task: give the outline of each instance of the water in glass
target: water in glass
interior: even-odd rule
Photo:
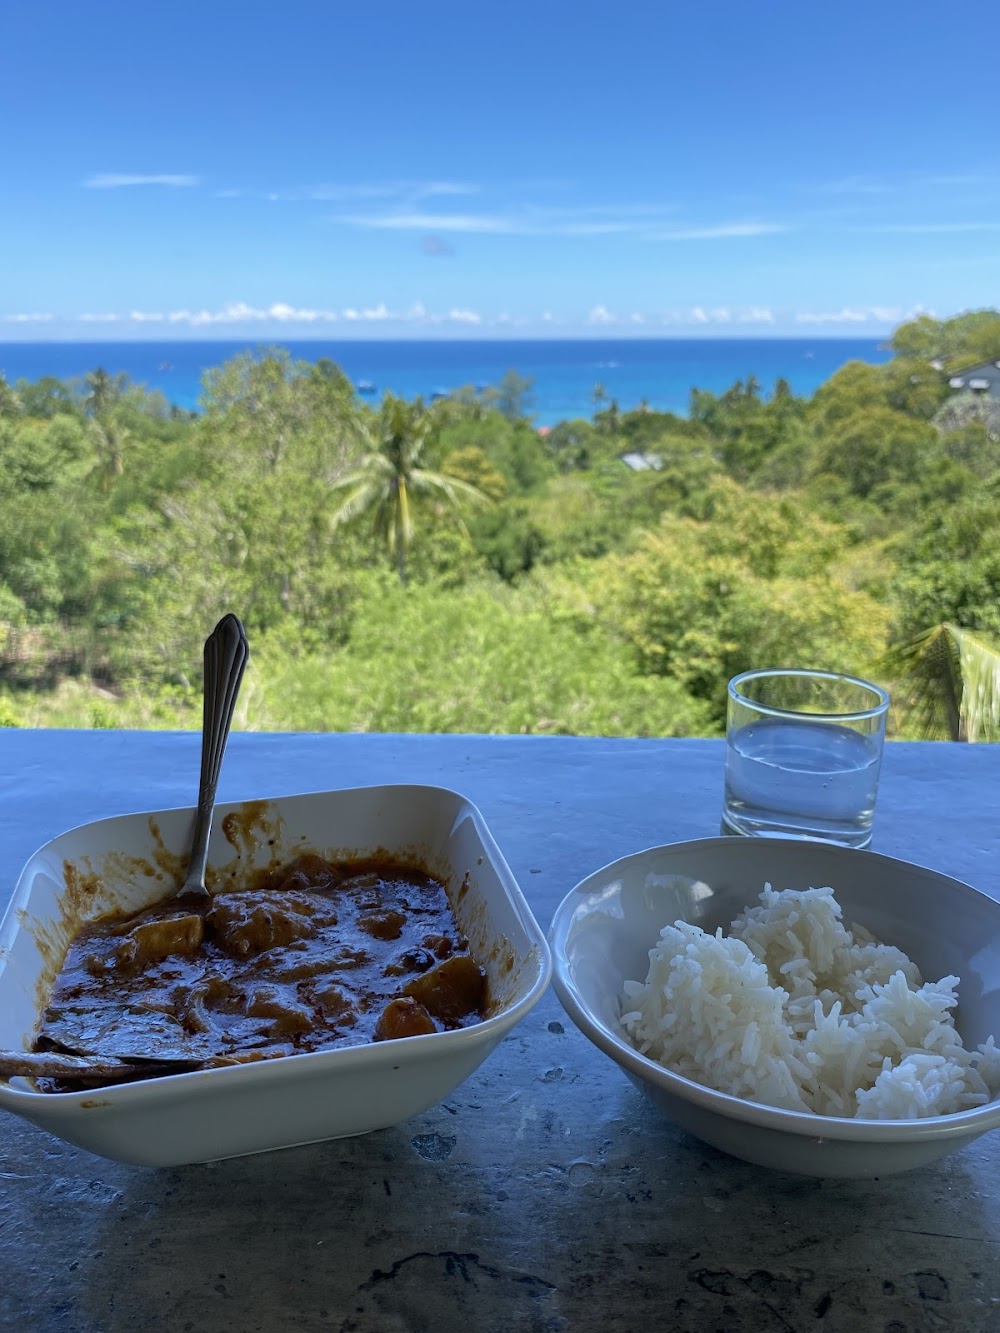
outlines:
[[[870,843],[879,774],[880,738],[863,734],[846,726],[789,719],[773,720],[763,719],[734,730],[728,736],[723,827],[726,832],[817,838],[859,848]]]

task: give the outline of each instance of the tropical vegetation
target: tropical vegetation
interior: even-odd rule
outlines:
[[[237,724],[272,729],[557,733],[652,736],[721,734],[728,677],[752,665],[803,664],[867,675],[891,688],[894,734],[986,740],[1000,738],[1000,413],[996,399],[951,389],[954,371],[1000,355],[1000,311],[979,311],[950,320],[918,319],[897,328],[887,364],[847,363],[810,397],[747,380],[718,395],[694,387],[687,415],[621,408],[596,385],[591,415],[539,431],[531,419],[531,384],[513,371],[499,385],[434,400],[365,402],[334,363],[297,361],[277,347],[239,355],[207,373],[198,412],[184,412],[109,368],[97,367],[79,383],[0,381],[0,721],[3,725],[197,727],[202,640],[226,610],[244,619],[253,650]],[[648,466],[636,471],[624,457],[639,454]]]

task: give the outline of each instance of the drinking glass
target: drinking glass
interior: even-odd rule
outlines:
[[[870,845],[890,696],[882,688],[865,680],[832,672],[785,668],[752,670],[733,677],[728,686],[726,766],[722,832],[726,834],[815,839],[859,849]]]

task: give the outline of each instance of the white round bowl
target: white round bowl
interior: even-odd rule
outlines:
[[[861,924],[884,942],[901,947],[917,964],[926,980],[953,974],[961,978],[956,1024],[966,1046],[972,1049],[992,1034],[1000,1041],[1000,904],[978,890],[938,872],[875,853],[780,839],[721,837],[656,847],[622,859],[593,873],[569,893],[556,912],[549,934],[556,992],[572,1021],[671,1119],[707,1143],[749,1162],[818,1177],[875,1177],[919,1166],[960,1148],[1000,1124],[1000,1101],[951,1115],[901,1121],[844,1119],[779,1109],[718,1092],[668,1070],[633,1047],[620,1027],[624,980],[645,980],[649,954],[663,926],[682,919],[710,931],[727,926],[743,908],[756,901],[766,881],[776,889],[832,886],[848,924]]]

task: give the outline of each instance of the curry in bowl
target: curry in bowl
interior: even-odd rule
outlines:
[[[68,830],[40,848],[25,864],[0,927],[0,1051],[15,1052],[32,1067],[0,1069],[0,1107],[94,1153],[144,1165],[172,1166],[363,1133],[398,1124],[444,1098],[471,1074],[544,994],[551,967],[546,941],[480,812],[466,797],[441,787],[403,784],[316,792],[219,806],[209,851],[210,902],[170,896],[185,879],[194,813],[190,807],[116,816]]]
[[[111,915],[84,925],[71,942],[45,1011],[32,1060],[23,1070],[34,1073],[40,1091],[69,1091],[187,1069],[204,1068],[448,1030],[481,1021],[486,1011],[486,975],[458,927],[445,886],[418,866],[386,860],[339,862],[308,853],[249,888],[227,888],[210,899],[181,895],[132,915]]]

